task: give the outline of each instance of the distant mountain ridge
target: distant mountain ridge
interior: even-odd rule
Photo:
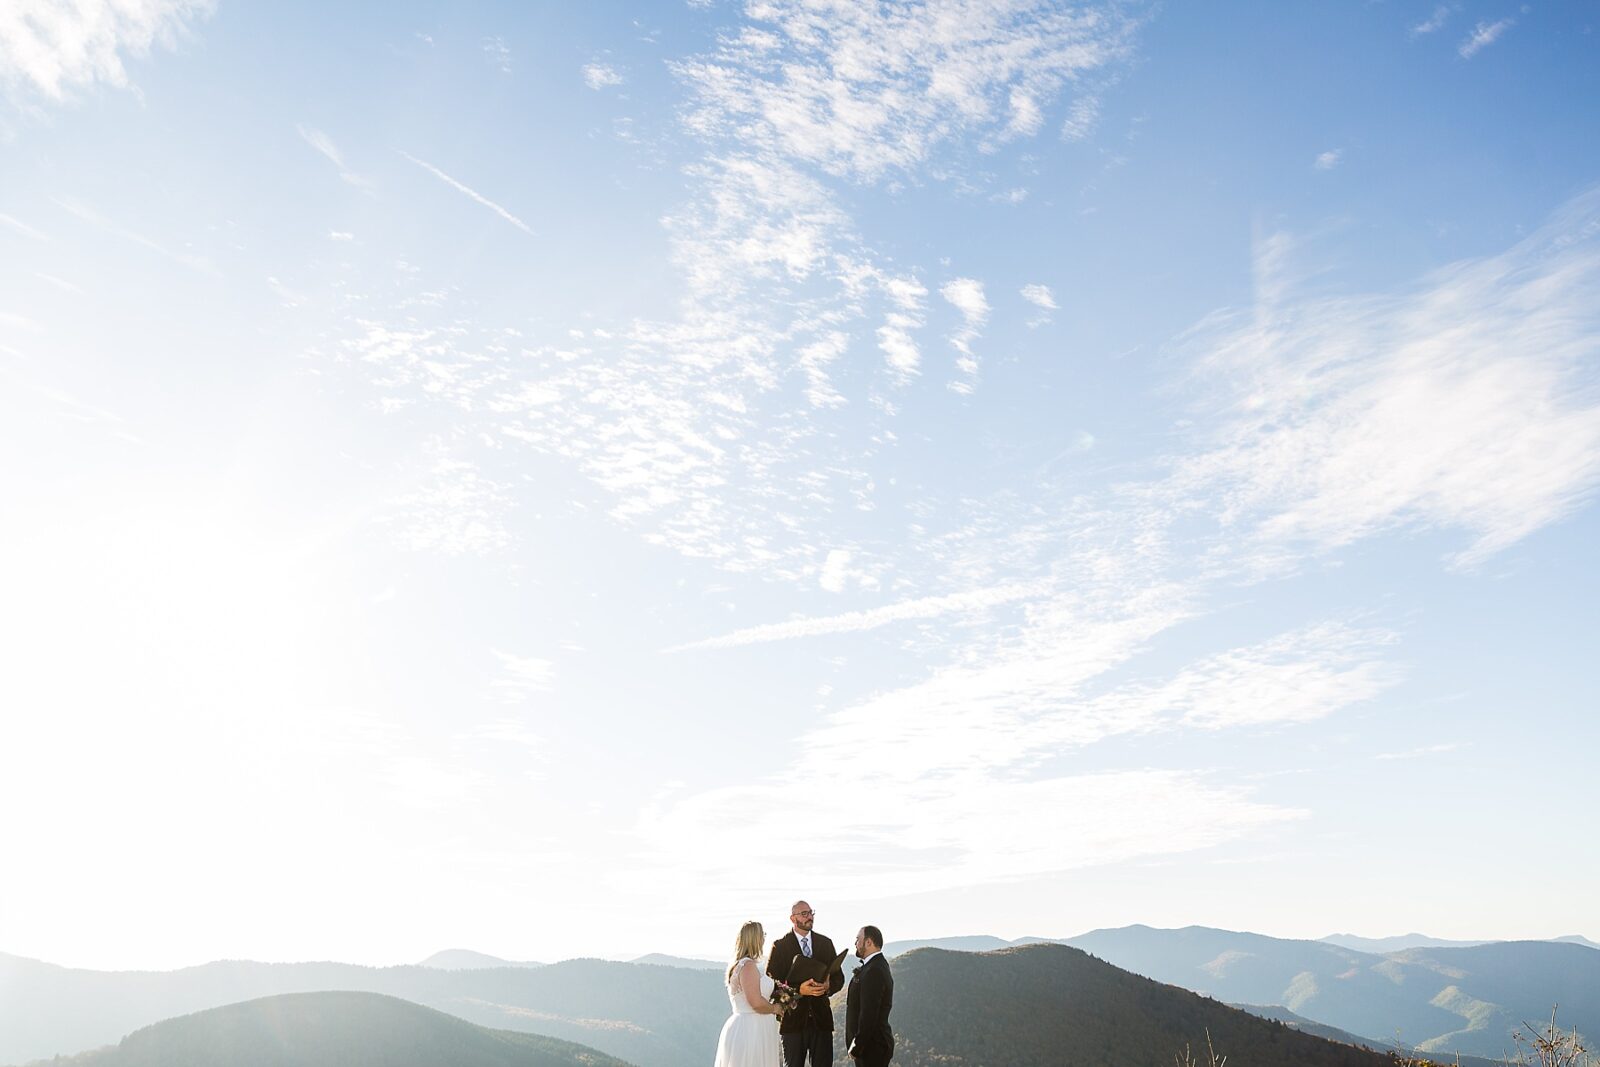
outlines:
[[[1590,939],[1581,935],[1573,934],[1550,939],[1553,941],[1563,943],[1575,943],[1598,950],[1600,950],[1600,943]]]
[[[658,953],[651,953],[628,962],[645,965],[673,967],[698,970],[712,970],[721,971],[730,966],[731,961],[720,961],[694,957],[681,957]]]
[[[1379,954],[1387,954],[1415,948],[1444,948],[1473,947],[1486,944],[1502,943],[1494,939],[1474,940],[1455,940],[1435,938],[1418,933],[1379,938],[1368,938],[1350,934],[1331,934],[1319,940],[1358,951]],[[1600,950],[1600,944],[1581,935],[1573,934],[1554,938],[1536,939],[1554,943],[1575,943]]]
[[[487,969],[506,967],[539,967],[545,964],[529,961],[510,961],[470,950],[457,948],[440,951],[420,962],[418,966],[452,970]]]
[[[1202,927],[1170,930],[1135,926],[1089,932],[1067,942],[1128,970],[1232,1003],[1283,1006],[1303,1017],[1388,1045],[1397,1038],[1421,1050],[1497,1059],[1511,1051],[1510,1032],[1525,1020],[1547,1018],[1552,1004],[1559,1004],[1562,1021],[1588,1035],[1600,1034],[1600,951],[1567,942],[1494,942],[1464,947],[1416,948],[1386,955],[1359,952],[1323,941],[1296,941]]]
[[[1319,939],[1326,943],[1357,951],[1375,954],[1384,954],[1413,948],[1470,947],[1489,942],[1473,940],[1454,940],[1434,938],[1418,933],[1379,938],[1368,938],[1350,934],[1333,934]]]
[[[1044,943],[1063,943],[1058,939],[1035,937],[1024,937],[1009,941],[989,935],[964,935],[929,939],[890,941],[884,947],[885,954],[891,958],[919,948],[931,947],[952,951],[985,952]]]
[[[625,1067],[629,1064],[585,1046],[538,1035],[488,1029],[407,1001],[378,994],[353,992],[321,992],[288,994],[219,1007],[153,1024],[128,1035],[119,1044],[58,1061],[64,1067],[199,1067],[347,1067],[352,1064],[378,1064],[389,1067]]]
[[[101,972],[76,970],[0,953],[0,1065],[80,1052],[116,1041],[129,1032],[166,1019],[224,1005],[282,994],[334,990],[385,994],[432,1008],[483,1026],[539,1033],[589,1046],[621,1060],[650,1067],[705,1067],[707,1031],[713,1041],[728,1012],[727,996],[718,972],[579,959],[538,967],[452,970],[415,966],[376,968],[334,963],[268,964],[243,961],[218,962],[170,972]]]

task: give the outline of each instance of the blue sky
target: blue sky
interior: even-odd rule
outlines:
[[[1594,8],[1575,4],[858,4],[430,5],[28,2],[0,16],[0,588],[0,794],[9,877],[0,888],[0,949],[76,965],[167,967],[224,957],[405,962],[454,945],[516,958],[721,953],[745,917],[775,928],[802,894],[836,937],[874,921],[892,937],[1064,935],[1124,923],[1223,925],[1285,936],[1422,931],[1453,938],[1593,935],[1593,806],[1596,483],[1600,483],[1600,149]]]

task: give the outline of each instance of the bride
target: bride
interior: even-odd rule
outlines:
[[[720,1034],[714,1067],[780,1067],[780,1042],[777,1016],[780,1009],[769,1001],[775,983],[762,972],[759,961],[765,946],[764,930],[760,923],[752,921],[744,923],[738,934],[733,962],[728,971],[726,980],[732,1011]]]

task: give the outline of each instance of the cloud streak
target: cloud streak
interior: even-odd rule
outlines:
[[[670,653],[724,649],[756,644],[843,633],[862,632],[905,620],[933,618],[950,613],[987,611],[999,606],[1038,597],[1047,588],[1039,583],[1023,583],[987,589],[920,598],[869,610],[755,626],[721,636],[670,647],[663,651]]]
[[[49,236],[40,231],[7,214],[0,214],[0,225],[34,241],[49,241]]]
[[[1458,47],[1458,53],[1464,59],[1471,59],[1482,50],[1495,42],[1510,28],[1516,23],[1514,18],[1504,18],[1494,22],[1480,21],[1469,36],[1462,41]]]
[[[194,271],[214,276],[219,273],[216,268],[207,258],[191,253],[175,251],[141,233],[125,227],[102,216],[92,208],[70,197],[52,197],[52,201],[73,216],[90,225],[154,252]]]
[[[348,184],[363,189],[370,188],[371,184],[368,180],[350,171],[343,159],[341,152],[329,137],[321,131],[304,125],[297,125],[296,131],[305,142],[331,162],[337,168],[340,178]]]
[[[400,154],[409,161],[432,174],[440,180],[478,203],[486,207],[517,228],[530,235],[534,234],[529,226],[506,209],[427,162],[402,151]]]

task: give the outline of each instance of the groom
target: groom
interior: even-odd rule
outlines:
[[[837,971],[833,971],[827,984],[812,980],[805,981],[798,990],[802,994],[798,1006],[783,1015],[780,1026],[784,1067],[804,1067],[809,1054],[811,1067],[833,1067],[833,1018],[829,997],[843,987],[843,976]],[[802,955],[830,961],[837,955],[830,938],[813,931],[815,912],[803,899],[791,907],[791,932],[774,941],[765,972],[776,981],[785,981],[796,957]]]
[[[855,1067],[888,1067],[894,1048],[894,1036],[888,1021],[893,1003],[893,980],[887,960],[882,956],[883,936],[878,927],[869,925],[859,930],[854,945],[855,955],[862,961],[852,975],[846,1005],[846,1043],[848,1055],[855,1060]]]

